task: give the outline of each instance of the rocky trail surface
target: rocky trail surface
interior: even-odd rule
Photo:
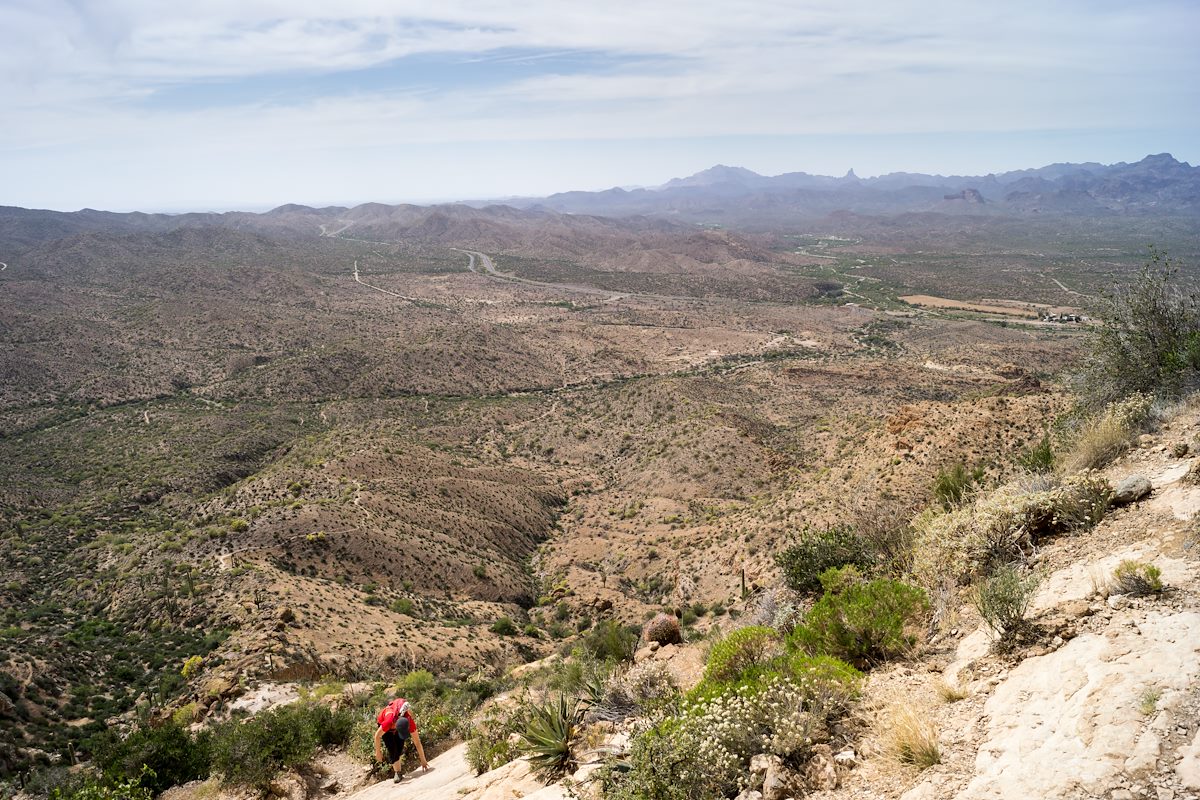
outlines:
[[[450,799],[473,800],[514,800],[519,797],[528,800],[564,800],[567,796],[561,785],[544,786],[531,775],[525,761],[515,761],[477,777],[466,761],[466,744],[460,744],[430,761],[430,769],[424,772],[419,768],[409,773],[398,785],[387,779],[347,796],[347,800],[437,800]]]
[[[992,634],[982,626],[958,640],[944,668],[933,658],[924,672],[902,668],[880,679],[902,688],[916,702],[926,701],[940,734],[943,762],[921,773],[882,769],[866,760],[858,776],[846,776],[843,789],[820,794],[829,798],[900,797],[904,800],[1013,800],[1019,798],[1195,800],[1200,797],[1200,563],[1196,513],[1200,508],[1200,486],[1186,478],[1196,466],[1200,419],[1194,411],[1173,421],[1159,436],[1143,436],[1140,447],[1106,472],[1114,486],[1134,476],[1147,479],[1152,493],[1135,503],[1115,510],[1092,532],[1052,543],[1039,554],[1038,567],[1046,576],[1030,613],[1046,634],[1032,650],[1004,657],[991,652]],[[1159,566],[1166,592],[1140,599],[1114,592],[1112,572],[1125,559]],[[935,699],[939,682],[965,690],[966,698],[953,704]]]

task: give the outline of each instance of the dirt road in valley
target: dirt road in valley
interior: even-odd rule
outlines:
[[[360,278],[357,259],[354,263],[353,275],[354,280],[362,285],[388,295],[394,296],[413,303],[417,303],[421,301],[417,298],[407,296],[381,288],[365,282]]]
[[[468,270],[496,280],[542,288],[559,290],[605,297],[608,302],[612,302],[629,297],[641,297],[653,299],[700,299],[698,298],[681,298],[653,295],[642,295],[615,292],[585,285],[553,283],[533,280],[499,273],[490,257],[481,252],[450,248],[458,252],[468,255],[469,259]],[[477,259],[482,271],[477,266]]]

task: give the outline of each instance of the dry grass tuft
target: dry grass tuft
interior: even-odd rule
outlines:
[[[891,706],[885,716],[884,723],[887,727],[889,749],[900,762],[913,765],[923,770],[941,762],[941,754],[936,729],[925,710],[908,702],[898,702]]]
[[[1068,454],[1060,463],[1065,474],[1103,467],[1128,450],[1135,438],[1145,425],[1150,416],[1152,397],[1142,394],[1135,394],[1123,400],[1111,404],[1077,435]]]
[[[969,693],[967,689],[960,684],[950,682],[943,679],[937,682],[936,688],[938,695],[942,701],[948,704],[958,702],[968,697]]]

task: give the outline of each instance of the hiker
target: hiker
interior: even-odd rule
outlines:
[[[384,760],[381,745],[386,745],[393,772],[393,781],[398,784],[403,776],[404,748],[407,741],[411,738],[415,745],[420,762],[425,771],[430,768],[424,754],[416,723],[412,716],[410,704],[403,698],[396,698],[381,710],[377,716],[378,727],[374,736],[374,754],[377,761]]]

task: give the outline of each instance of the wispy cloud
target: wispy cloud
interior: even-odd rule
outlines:
[[[124,161],[133,165],[129,180],[176,171],[185,187],[191,171],[235,163],[251,173],[280,158],[320,158],[335,148],[352,173],[373,163],[346,155],[356,150],[447,143],[674,139],[708,137],[1162,128],[1200,132],[1200,49],[1194,45],[1200,9],[1192,0],[1141,3],[1083,0],[982,4],[896,0],[892,2],[756,2],[611,0],[605,3],[373,0],[213,0],[189,4],[138,0],[11,0],[0,6],[0,28],[8,34],[0,56],[0,100],[9,115],[0,131],[0,169],[16,177],[31,172],[31,160]],[[10,185],[1,201],[18,202],[28,187]]]

